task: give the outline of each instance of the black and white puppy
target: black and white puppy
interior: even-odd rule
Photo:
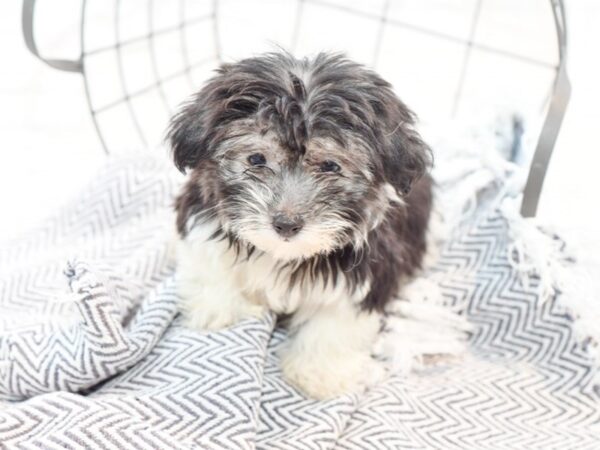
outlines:
[[[431,205],[431,178],[425,174],[430,163],[430,151],[415,130],[413,113],[395,96],[390,84],[370,70],[339,55],[321,54],[311,59],[296,59],[290,55],[273,53],[225,65],[173,119],[168,134],[177,168],[190,171],[188,180],[176,202],[177,224],[181,238],[178,253],[178,282],[184,317],[190,327],[205,330],[221,329],[250,317],[262,316],[267,309],[288,317],[290,337],[280,357],[286,379],[314,398],[327,398],[359,389],[382,371],[371,358],[371,349],[380,327],[380,315],[407,279],[419,269],[426,245],[425,237]]]

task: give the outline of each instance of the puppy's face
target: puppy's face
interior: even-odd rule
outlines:
[[[350,245],[356,248],[365,244],[368,232],[380,223],[391,203],[401,208],[402,198],[428,165],[428,149],[412,129],[412,115],[392,93],[389,85],[372,72],[339,56],[320,55],[314,60],[297,60],[287,55],[275,54],[247,60],[225,67],[174,119],[169,133],[177,167],[192,169],[192,181],[186,189],[198,189],[197,204],[179,203],[179,213],[186,221],[198,214],[204,219],[217,219],[223,231],[233,238],[283,260],[306,258]]]
[[[351,242],[358,246],[363,242],[370,227],[374,226],[387,204],[386,192],[379,193],[378,185],[374,182],[373,169],[367,153],[357,141],[342,147],[334,141],[325,137],[307,140],[303,152],[287,148],[273,132],[258,132],[254,123],[236,125],[232,131],[235,137],[225,140],[215,153],[215,169],[218,203],[218,214],[225,231],[280,259],[291,259],[307,257],[342,247]]]

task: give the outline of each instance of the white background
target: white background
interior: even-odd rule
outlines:
[[[105,159],[90,118],[80,75],[60,72],[45,66],[27,52],[21,34],[21,2],[14,0],[0,1],[0,133],[2,145],[0,151],[0,241],[14,237],[33,227],[54,210],[75,196],[78,189],[86,183]],[[582,262],[600,270],[600,105],[600,2],[596,0],[567,0],[570,35],[570,57],[569,66],[573,87],[573,94],[545,184],[538,216],[542,222],[552,225],[563,232],[567,239],[582,249]],[[45,53],[54,57],[75,57],[78,51],[77,32],[80,1],[75,0],[39,1],[37,36]],[[512,2],[515,14],[531,0]],[[234,35],[228,34],[228,39],[236,39]]]

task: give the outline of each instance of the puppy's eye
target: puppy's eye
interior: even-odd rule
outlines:
[[[256,153],[254,154],[253,154],[248,157],[248,161],[251,165],[256,166],[261,166],[266,165],[266,160],[265,156],[261,153]]]
[[[335,162],[330,160],[326,160],[320,164],[319,169],[322,172],[329,172],[336,173],[340,171],[341,167]]]

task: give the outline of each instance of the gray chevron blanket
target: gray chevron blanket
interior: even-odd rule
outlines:
[[[581,312],[557,283],[558,269],[568,271],[563,241],[518,218],[508,202],[516,191],[513,170],[497,160],[484,165],[479,157],[447,160],[445,172],[437,177],[445,238],[438,241],[440,255],[405,293],[392,312],[382,355],[389,359],[390,378],[361,395],[350,395],[324,402],[309,400],[283,381],[278,365],[277,348],[287,337],[270,316],[218,332],[204,333],[184,329],[177,315],[176,279],[169,247],[173,235],[171,202],[181,180],[164,161],[145,158],[113,160],[88,188],[40,228],[0,248],[0,448],[214,449],[557,448],[600,448],[600,392],[597,359],[597,335],[578,328]],[[435,319],[447,327],[430,324],[432,303],[465,319],[471,325],[464,353],[459,331],[466,329],[448,315],[438,314]],[[438,353],[455,355],[439,359]]]

